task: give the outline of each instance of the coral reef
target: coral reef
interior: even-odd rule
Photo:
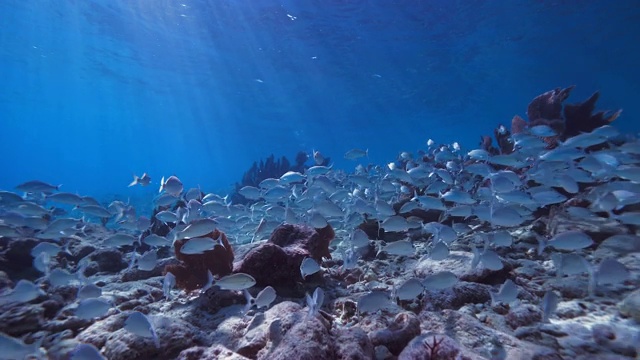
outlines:
[[[324,258],[332,258],[329,249],[329,244],[335,235],[333,228],[329,225],[321,229],[315,229],[306,225],[298,225],[284,224],[275,229],[267,242],[258,246],[247,253],[243,260],[234,265],[234,272],[242,272],[253,276],[259,286],[280,286],[291,285],[297,281],[301,281],[300,266],[304,258],[310,257],[319,262]]]
[[[272,153],[266,160],[260,160],[260,162],[254,162],[250,168],[244,173],[241,182],[235,184],[235,191],[230,196],[230,201],[235,204],[247,204],[253,202],[243,196],[238,192],[242,187],[249,186],[258,187],[263,180],[270,178],[278,178],[289,171],[294,171],[302,173],[309,167],[305,164],[309,157],[306,152],[301,151],[296,154],[295,160],[295,164],[292,165],[288,159],[284,156],[276,160]],[[328,165],[331,159],[326,157],[321,165]]]
[[[548,144],[548,148],[554,148],[557,144],[558,140],[562,141],[568,138],[585,132],[589,132],[599,127],[611,123],[620,116],[622,110],[612,111],[602,111],[594,113],[596,103],[599,97],[599,92],[596,92],[583,102],[572,104],[563,104],[575,86],[571,86],[563,89],[559,88],[548,91],[534,98],[528,106],[527,113],[528,122],[516,114],[512,120],[510,132],[503,125],[499,125],[493,132],[498,145],[497,149],[493,146],[491,136],[481,136],[481,147],[493,155],[497,153],[508,154],[514,151],[510,135],[523,133],[529,128],[540,125],[546,125],[558,135],[550,137],[544,137],[543,140]]]
[[[221,238],[224,247],[216,246],[211,250],[206,251],[201,254],[184,254],[180,252],[181,247],[186,243],[187,239],[178,240],[174,241],[175,258],[181,262],[180,264],[170,264],[165,267],[164,274],[171,272],[176,278],[176,286],[188,292],[201,288],[206,284],[209,270],[214,275],[223,276],[232,273],[234,255],[233,250],[225,234],[216,229],[215,231],[205,236],[214,239]]]

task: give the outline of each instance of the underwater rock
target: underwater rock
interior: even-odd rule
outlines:
[[[622,256],[634,253],[640,253],[640,236],[628,234],[622,234],[618,235],[614,235],[609,237],[599,244],[594,254],[594,258],[604,259],[605,258],[618,258]]]
[[[224,246],[216,246],[211,250],[204,251],[202,254],[184,254],[179,251],[188,240],[184,239],[174,241],[175,258],[180,261],[180,264],[171,264],[166,266],[163,275],[170,271],[176,278],[176,287],[184,290],[188,292],[201,288],[206,284],[209,270],[213,276],[222,276],[230,274],[233,269],[234,252],[225,234],[217,229],[205,236],[215,240],[220,237]]]
[[[18,337],[28,333],[34,333],[41,330],[45,324],[44,309],[39,305],[26,304],[12,305],[10,304],[0,307],[0,333],[4,333],[16,337]]]
[[[178,260],[174,258],[166,258],[164,259],[159,259],[153,269],[149,271],[141,270],[136,266],[134,268],[125,270],[122,275],[121,280],[125,282],[142,280],[147,279],[154,277],[161,276],[165,273],[164,270],[167,266],[180,264]]]
[[[336,236],[331,226],[320,229],[315,229],[306,225],[298,225],[284,224],[274,230],[268,241],[250,250],[242,260],[234,265],[234,272],[241,272],[253,276],[259,286],[275,286],[290,285],[302,280],[300,266],[305,257],[311,257],[320,263],[323,257],[330,258],[329,243]]]
[[[329,330],[318,318],[312,316],[296,323],[284,334],[282,339],[278,346],[273,349],[264,359],[275,360],[290,360],[293,355],[296,359],[303,360],[326,359],[336,359],[335,351]]]
[[[217,344],[210,347],[193,347],[182,351],[175,360],[217,360],[221,359],[230,360],[248,360],[249,358],[243,356],[238,354],[227,348],[222,345]]]
[[[529,304],[519,304],[514,307],[510,308],[509,312],[505,318],[507,323],[512,329],[516,329],[520,327],[529,326],[539,322],[542,320],[542,311],[537,307],[533,305]]]
[[[369,334],[369,337],[373,346],[378,346],[383,345],[393,354],[397,354],[401,353],[407,344],[414,338],[420,334],[420,321],[414,313],[404,312],[395,316],[393,320],[386,329],[376,330]]]
[[[482,304],[491,300],[490,292],[490,288],[488,285],[469,282],[459,282],[452,287],[453,288],[443,290],[433,291],[427,290],[427,299],[424,311],[436,311],[446,309],[451,309],[456,310],[466,304]]]
[[[618,307],[620,314],[626,317],[632,317],[635,321],[640,323],[640,288],[627,295],[618,305]]]
[[[374,354],[374,348],[370,339],[362,329],[355,327],[351,328],[337,329],[338,333],[334,341],[336,354],[336,359],[351,360],[364,360],[373,358]]]
[[[31,255],[31,251],[40,241],[36,239],[28,238],[16,238],[0,237],[0,249],[5,249],[0,254],[0,269],[9,275],[9,277],[14,279],[17,278],[21,279],[34,280],[40,276],[40,272],[32,267],[33,259]]]
[[[460,346],[456,341],[446,335],[436,334],[425,334],[413,339],[399,355],[397,360],[426,360],[449,359],[457,359],[460,352]]]
[[[130,314],[124,312],[96,322],[79,334],[75,339],[81,342],[92,344],[98,348],[104,347],[104,354],[109,360],[152,359],[158,358],[167,359],[175,358],[182,350],[205,344],[204,334],[189,323],[180,319],[157,316],[148,316],[158,336],[160,348],[156,347],[152,339],[139,336],[128,331],[123,328],[125,321]]]
[[[89,259],[94,262],[97,266],[96,272],[112,273],[116,273],[126,268],[127,268],[128,264],[123,260],[123,254],[119,251],[115,249],[99,249],[91,254]],[[85,276],[89,276],[93,275],[89,271],[85,271]]]

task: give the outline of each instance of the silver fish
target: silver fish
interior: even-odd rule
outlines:
[[[183,185],[181,181],[175,176],[171,176],[166,179],[162,176],[159,192],[165,191],[166,193],[177,197],[182,193],[183,189]]]
[[[81,319],[90,320],[97,317],[101,317],[107,314],[107,313],[112,306],[111,303],[106,300],[98,298],[88,298],[80,301],[75,311],[75,315]]]
[[[458,281],[458,277],[454,273],[447,271],[442,271],[428,276],[422,281],[422,285],[428,290],[441,290],[446,289],[455,285]]]
[[[133,177],[133,181],[127,186],[130,187],[137,185],[146,186],[147,186],[151,183],[151,178],[147,173],[143,173],[143,175],[139,177],[134,174]]]
[[[554,291],[548,290],[545,294],[542,301],[542,305],[543,315],[542,322],[545,323],[549,321],[549,317],[554,313],[560,300],[560,298]]]
[[[313,259],[309,257],[305,257],[300,266],[300,270],[303,280],[305,280],[307,276],[312,275],[320,271],[321,269],[320,265]]]
[[[129,317],[125,320],[124,329],[136,335],[147,338],[152,338],[156,347],[156,348],[160,348],[159,340],[154,327],[151,322],[147,316],[137,311],[135,311],[129,315]]]
[[[243,273],[237,273],[228,275],[221,278],[213,283],[214,286],[217,286],[224,290],[242,290],[247,289],[255,285],[256,283],[255,279],[250,275]]]
[[[365,150],[355,148],[350,150],[345,153],[344,158],[350,160],[355,160],[363,157],[368,156],[368,150],[369,149]]]
[[[502,302],[508,304],[513,302],[517,300],[518,292],[518,288],[512,280],[508,279],[501,286],[497,293],[490,292],[492,306],[495,306],[498,302]]]

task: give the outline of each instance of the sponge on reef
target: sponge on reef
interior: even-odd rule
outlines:
[[[205,251],[201,254],[184,254],[180,252],[181,247],[187,242],[187,239],[177,240],[174,243],[174,249],[176,258],[180,261],[180,264],[172,264],[165,267],[164,274],[170,272],[176,277],[176,286],[188,292],[201,288],[205,285],[208,279],[209,270],[213,275],[222,276],[230,274],[233,269],[233,265],[234,255],[233,250],[225,234],[216,229],[211,233],[205,236],[216,240],[220,235],[223,246],[216,246],[211,250]]]

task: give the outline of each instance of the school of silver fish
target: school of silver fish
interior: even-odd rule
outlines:
[[[231,204],[221,195],[202,193],[198,187],[186,190],[177,176],[162,178],[154,205],[171,209],[181,200],[186,206],[157,213],[155,220],[139,214],[133,206],[119,200],[106,205],[91,197],[61,191],[63,187],[36,180],[19,184],[14,191],[0,191],[0,238],[32,237],[40,242],[32,251],[33,265],[43,276],[36,281],[20,280],[13,288],[0,295],[0,304],[28,302],[44,294],[40,284],[47,282],[53,286],[77,284],[80,288],[74,308],[77,316],[84,319],[100,318],[117,309],[82,272],[87,261],[80,261],[74,269],[55,267],[51,259],[61,252],[68,252],[69,239],[84,239],[87,226],[104,226],[110,233],[98,246],[106,248],[118,248],[145,243],[153,249],[142,254],[128,253],[130,265],[146,271],[153,269],[158,261],[158,249],[171,246],[175,240],[188,239],[180,251],[185,254],[199,254],[225,244],[204,236],[217,229],[225,233],[234,247],[265,240],[280,224],[307,224],[319,229],[329,224],[336,230],[336,239],[331,245],[332,251],[341,261],[341,272],[365,265],[359,258],[363,248],[375,246],[377,253],[395,257],[412,257],[441,261],[449,258],[452,245],[465,245],[474,256],[468,266],[500,270],[504,264],[496,249],[511,247],[515,240],[509,231],[535,220],[534,213],[540,208],[566,202],[569,194],[584,196],[592,204],[588,207],[567,207],[566,212],[575,217],[607,217],[625,225],[640,225],[640,212],[620,211],[627,206],[640,203],[640,141],[630,136],[619,142],[621,135],[614,127],[607,125],[568,139],[549,151],[541,137],[552,136],[547,129],[537,127],[511,138],[516,147],[514,153],[493,155],[479,148],[464,153],[458,144],[438,146],[430,139],[426,148],[415,154],[404,152],[394,161],[385,166],[357,166],[352,173],[320,165],[325,159],[319,151],[313,150],[314,165],[302,173],[290,171],[278,178],[264,180],[257,187],[245,186],[238,193],[255,202],[250,205]],[[578,252],[595,244],[588,234],[575,230],[556,234],[552,237],[539,236],[536,252],[541,258],[553,261],[557,276],[589,273],[591,292],[599,285],[620,283],[629,279],[629,271],[615,259],[607,259],[598,264],[591,263]],[[411,278],[384,289],[374,288],[358,297],[357,308],[361,315],[396,306],[396,300],[411,301],[427,290],[447,289],[460,280],[451,272],[439,272],[423,278]],[[254,298],[246,290],[256,284],[248,274],[233,274],[219,279],[210,278],[204,289],[212,286],[245,292],[247,308],[268,308],[276,299],[276,291],[268,286]],[[123,326],[131,333],[158,341],[152,322],[147,315],[134,311]],[[38,347],[0,333],[0,347],[14,357],[38,353]],[[518,285],[508,280],[491,294],[492,303],[511,303],[518,300]],[[386,232],[404,234],[404,239],[386,243],[358,228],[365,220],[377,222],[379,236]],[[540,302],[545,321],[549,320],[561,298],[554,291],[548,291]],[[153,221],[176,224],[168,236],[142,235]],[[299,266],[302,278],[327,270],[322,264],[308,257]],[[442,211],[441,221],[425,223],[422,219],[406,215],[414,209]],[[306,300],[310,315],[318,312],[324,301],[323,289],[317,288]],[[175,276],[166,273],[163,290],[167,302],[180,295],[175,289]],[[101,356],[93,346],[82,345],[73,352],[76,359],[92,359]],[[352,149],[344,155],[346,159],[356,161],[369,155],[368,150]],[[152,179],[145,173],[128,185],[148,186]],[[451,227],[442,223],[449,218],[456,219]],[[586,151],[597,145],[601,150]],[[404,201],[399,210],[393,205]]]

